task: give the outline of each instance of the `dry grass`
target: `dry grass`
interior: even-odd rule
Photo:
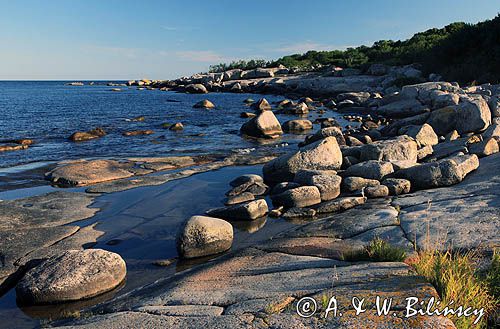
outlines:
[[[418,274],[426,278],[429,282],[433,284],[440,296],[442,301],[441,306],[446,306],[449,302],[454,301],[453,305],[458,306],[472,307],[477,309],[484,308],[486,314],[491,315],[498,306],[498,299],[500,260],[498,253],[495,253],[491,268],[487,272],[486,276],[482,275],[476,271],[476,265],[473,253],[457,254],[449,252],[427,251],[423,251],[419,253],[419,258],[413,265]],[[477,325],[473,325],[475,318],[455,317],[451,318],[458,329],[467,328],[487,328],[488,316],[484,316]]]

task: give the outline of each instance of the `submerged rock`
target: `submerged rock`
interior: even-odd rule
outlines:
[[[180,131],[184,129],[184,127],[182,123],[181,122],[177,122],[179,123],[176,123],[169,127],[169,130],[176,131]]]
[[[192,216],[186,223],[182,229],[177,242],[177,248],[180,256],[184,258],[193,258],[211,255],[223,252],[231,248],[233,240],[233,228],[231,224],[224,220],[216,218],[204,216]]]
[[[9,144],[5,145],[0,145],[0,152],[13,151],[19,150],[28,149],[28,145],[14,145]]]
[[[131,137],[129,136],[133,136],[150,135],[154,133],[154,131],[152,130],[135,130],[133,131],[127,131],[122,134],[124,136]]]
[[[96,296],[111,290],[118,286],[126,277],[126,265],[124,261],[118,254],[99,249],[88,249],[86,250],[69,250],[58,255],[50,258],[26,273],[22,280],[17,284],[16,289],[17,299],[25,303],[34,304],[53,303],[79,300]]]
[[[85,141],[94,139],[102,137],[106,135],[106,133],[103,129],[99,127],[86,132],[76,132],[72,134],[69,138],[70,140],[75,142],[80,141]]]
[[[210,101],[206,99],[203,100],[198,102],[194,105],[193,104],[193,108],[201,108],[210,109],[215,108],[215,105]]]
[[[301,132],[309,130],[313,128],[313,125],[311,121],[304,119],[298,119],[296,120],[290,120],[283,123],[283,130],[287,132]]]

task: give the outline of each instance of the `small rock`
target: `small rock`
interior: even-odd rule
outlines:
[[[461,137],[460,136],[459,133],[455,130],[452,131],[447,134],[446,133],[445,140],[448,141],[452,141],[457,139]]]
[[[388,178],[382,181],[383,185],[387,186],[390,195],[394,195],[395,196],[403,194],[409,193],[411,189],[411,183],[410,181],[405,179],[392,178]]]
[[[282,214],[282,212],[284,208],[285,207],[281,206],[279,207],[274,209],[269,212],[269,216],[272,217],[277,218],[281,216]]]
[[[321,201],[321,197],[320,192],[318,188],[314,186],[303,186],[288,190],[282,193],[271,197],[274,204],[278,205],[282,205],[287,208],[300,207],[305,207],[320,203]]]
[[[242,112],[240,115],[241,118],[253,118],[257,116],[255,113],[247,112]]]
[[[6,144],[8,145],[0,145],[0,152],[13,151],[19,150],[28,149],[28,145],[12,145]]]
[[[190,84],[185,87],[185,91],[189,93],[196,94],[204,94],[208,93],[208,91],[204,85],[200,84]]]
[[[200,108],[211,109],[215,108],[215,105],[210,101],[206,99],[203,100],[198,102],[194,105],[193,104],[193,108]]]
[[[140,116],[136,117],[130,120],[136,122],[141,122],[145,121],[145,117],[143,116]]]
[[[332,176],[337,175],[337,172],[334,170],[300,170],[295,174],[294,178],[294,182],[299,184],[302,185],[313,185],[311,183],[313,176],[319,175]]]
[[[298,208],[294,207],[296,208],[291,208],[286,211],[282,216],[283,218],[292,220],[293,219],[311,219],[315,218],[316,214],[316,210],[308,208]]]
[[[192,258],[206,256],[220,253],[226,251],[231,247],[233,239],[233,228],[231,224],[221,219],[204,216],[193,216],[187,221],[182,230],[177,242],[177,248],[180,256],[184,258]]]
[[[259,101],[251,105],[251,107],[253,110],[260,111],[264,111],[271,110],[271,106],[268,101],[264,98],[261,98]]]
[[[154,265],[161,267],[166,267],[174,263],[177,260],[174,258],[170,259],[167,259],[157,260],[153,262],[153,266]]]
[[[284,131],[289,132],[301,132],[309,130],[313,128],[313,125],[311,121],[304,119],[299,119],[295,120],[290,120],[283,123],[282,127]]]
[[[428,145],[432,146],[438,144],[438,137],[431,126],[428,124],[424,124],[420,126],[413,125],[401,128],[399,132],[401,134],[405,134],[415,139],[420,146],[428,146]]]
[[[417,154],[417,158],[419,161],[426,158],[431,155],[433,154],[434,150],[432,146],[428,145],[419,149]]]
[[[135,130],[133,131],[129,131],[123,132],[122,136],[135,136],[146,135],[150,135],[154,133],[154,131],[152,130]]]
[[[477,143],[474,143],[469,146],[469,153],[474,154],[475,154],[479,157],[483,157],[491,155],[499,152],[499,147],[498,143],[496,139],[492,137]]]
[[[246,174],[238,177],[234,179],[229,183],[231,187],[236,187],[249,182],[254,183],[262,183],[264,182],[262,177],[258,175],[254,174]]]
[[[382,161],[371,160],[369,161],[361,162],[346,169],[346,171],[342,174],[345,176],[356,176],[365,178],[369,179],[380,180],[394,171],[391,163]]]
[[[312,135],[307,137],[303,144],[303,145],[307,145],[317,141],[322,140],[328,137],[335,137],[337,141],[338,145],[346,145],[346,142],[342,132],[342,128],[335,126],[331,127],[329,127],[320,129],[319,131]]]
[[[226,206],[236,204],[245,202],[255,200],[255,195],[249,192],[241,192],[243,193],[234,196],[228,197],[225,203]]]
[[[176,123],[169,127],[169,130],[176,131],[182,131],[184,128],[183,124],[181,122],[177,122],[179,123]]]
[[[347,197],[339,198],[321,203],[311,207],[316,210],[318,214],[329,213],[333,213],[343,211],[365,203],[365,198],[361,196],[355,196],[351,197]]]
[[[242,203],[220,208],[212,209],[206,212],[211,216],[218,217],[229,220],[253,220],[265,216],[268,211],[268,207],[266,201],[263,199],[258,199],[258,200]]]
[[[85,141],[102,137],[106,135],[106,133],[103,129],[99,127],[86,132],[75,132],[68,138],[72,141],[76,142],[81,141]]]
[[[276,195],[282,193],[287,190],[295,188],[300,186],[300,184],[293,182],[283,182],[277,184],[272,188],[271,193],[272,195]]]
[[[379,186],[373,186],[367,187],[364,189],[364,193],[367,198],[376,198],[387,197],[389,194],[389,190],[387,186],[381,185],[377,185]]]
[[[355,177],[351,176],[349,177],[345,177],[342,182],[342,190],[348,192],[353,192],[361,190],[365,188],[366,187],[372,187],[380,185],[380,181],[373,179],[368,179],[361,177]]]

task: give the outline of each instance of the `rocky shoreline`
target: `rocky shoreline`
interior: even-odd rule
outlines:
[[[257,139],[278,139],[283,133],[308,132],[314,125],[305,118],[310,111],[320,113],[321,129],[306,136],[298,149],[278,156],[256,158],[235,155],[220,159],[177,157],[153,159],[99,160],[63,163],[45,175],[52,183],[63,187],[85,186],[85,192],[60,192],[18,200],[0,202],[0,233],[3,237],[1,278],[3,288],[17,283],[18,294],[31,303],[58,302],[88,298],[118,287],[125,276],[120,256],[95,249],[83,249],[84,245],[97,239],[100,233],[90,227],[64,225],[91,216],[99,209],[89,208],[96,195],[163,183],[195,174],[234,165],[264,163],[261,175],[244,175],[231,181],[225,205],[187,219],[178,236],[178,255],[187,259],[226,253],[212,261],[142,287],[97,306],[79,320],[54,324],[79,328],[168,327],[197,328],[201,326],[228,328],[332,328],[363,327],[386,328],[455,328],[448,318],[422,316],[409,319],[402,314],[404,298],[415,295],[421,299],[439,298],[437,291],[408,265],[420,250],[475,250],[486,260],[499,245],[500,167],[500,86],[486,85],[462,88],[456,83],[429,81],[397,88],[398,79],[426,80],[415,66],[400,68],[374,65],[365,72],[329,67],[320,72],[294,73],[283,67],[272,69],[238,70],[183,78],[173,81],[129,81],[131,86],[195,93],[231,92],[271,93],[295,97],[273,105],[262,99],[253,103],[240,130],[242,136]],[[298,221],[297,227],[271,237],[268,241],[234,252],[230,251],[234,236],[232,223],[257,220],[266,216]],[[369,311],[359,316],[342,307],[346,316],[324,320],[319,314],[308,318],[300,318],[295,311],[302,296],[317,300],[334,295],[342,299],[339,305],[346,305],[352,296],[370,300]],[[375,260],[366,257],[366,250],[377,238],[402,252],[399,260]],[[393,296],[398,312],[392,317],[377,317],[372,312],[376,295]],[[327,113],[340,112],[353,124],[343,128]],[[89,273],[96,269],[104,274],[97,291]],[[280,123],[274,113],[284,113],[301,117]],[[68,291],[51,294],[52,299],[42,299],[63,282]],[[72,275],[66,277],[56,265],[61,258]],[[215,105],[208,99],[194,106],[209,108]]]

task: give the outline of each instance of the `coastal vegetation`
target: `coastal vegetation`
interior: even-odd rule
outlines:
[[[418,274],[423,276],[435,287],[441,298],[441,306],[444,307],[453,301],[453,305],[476,308],[484,308],[485,314],[490,315],[498,308],[500,300],[498,288],[500,285],[500,254],[496,251],[494,252],[491,264],[487,270],[482,272],[477,270],[476,258],[472,251],[464,254],[453,253],[449,251],[444,252],[434,251],[424,251],[419,254],[419,260],[412,265]],[[458,329],[473,327],[474,317],[452,317],[454,323]],[[487,328],[488,316],[485,316],[476,326],[478,328]]]
[[[445,80],[466,83],[496,82],[500,81],[500,14],[495,18],[474,24],[459,22],[452,23],[442,28],[434,28],[417,33],[407,40],[381,40],[376,42],[371,46],[361,46],[344,50],[318,51],[311,50],[303,54],[294,54],[285,56],[273,61],[257,60],[243,61],[245,60],[235,61],[228,64],[223,63],[210,66],[210,72],[219,72],[237,68],[246,70],[261,67],[274,67],[281,65],[291,68],[307,69],[330,65],[344,67],[365,69],[373,63],[381,63],[389,65],[397,65],[420,64],[424,73],[439,73]]]

